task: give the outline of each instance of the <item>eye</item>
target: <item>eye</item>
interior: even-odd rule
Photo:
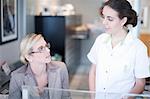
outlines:
[[[102,17],[103,19],[101,20],[107,20],[111,22],[112,21],[114,21],[114,18],[110,16],[104,16]]]
[[[37,49],[40,51],[46,50],[45,49],[45,47],[42,46]]]
[[[107,21],[111,21],[115,20],[111,17],[106,18],[109,20]]]

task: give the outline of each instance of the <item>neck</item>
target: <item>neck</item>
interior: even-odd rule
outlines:
[[[126,31],[122,29],[122,30],[119,31],[119,32],[111,34],[112,39],[115,39],[113,40],[118,39],[125,38],[127,34],[127,32]]]
[[[127,34],[128,33],[124,30],[122,30],[118,32],[111,35],[112,41],[112,45],[113,47],[121,41],[124,40]]]
[[[31,68],[35,76],[40,76],[46,73],[46,66],[47,68],[46,64],[41,64],[37,63],[39,64],[31,63],[30,64]]]

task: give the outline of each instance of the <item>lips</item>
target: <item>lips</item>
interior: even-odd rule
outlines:
[[[46,57],[46,58],[50,58],[50,55]]]

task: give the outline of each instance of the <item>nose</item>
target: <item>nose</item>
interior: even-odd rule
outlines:
[[[47,46],[46,49],[46,51],[50,52],[50,50]]]
[[[107,23],[106,19],[104,18],[102,21],[102,22],[105,26]]]

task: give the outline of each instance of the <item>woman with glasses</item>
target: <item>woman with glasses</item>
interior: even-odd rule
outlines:
[[[30,33],[23,39],[20,45],[20,59],[25,65],[20,68],[12,73],[12,76],[10,81],[9,92],[9,99],[22,99],[22,86],[25,85],[29,86],[34,87],[36,86],[38,90],[34,90],[34,92],[37,94],[30,94],[30,90],[29,93],[31,98],[28,99],[70,99],[70,94],[67,92],[63,92],[59,91],[59,92],[52,90],[43,90],[45,87],[57,89],[67,89],[69,88],[68,73],[66,66],[63,62],[56,61],[52,61],[51,59],[50,50],[50,46],[44,39],[41,34],[38,34]]]

